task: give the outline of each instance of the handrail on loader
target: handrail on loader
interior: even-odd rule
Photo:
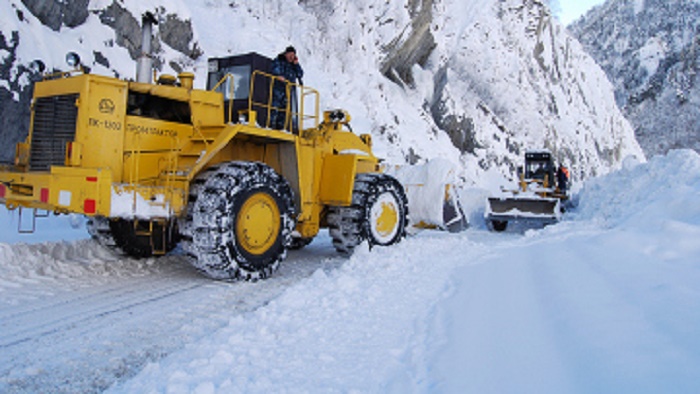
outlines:
[[[229,97],[234,98],[234,74],[228,73],[223,76],[211,90],[212,91],[216,91],[225,81],[230,79],[230,85],[229,83],[230,88]],[[233,100],[229,100],[228,111],[228,119],[232,119]]]
[[[310,120],[314,121],[312,127],[317,127],[320,123],[319,109],[320,95],[318,91],[314,89],[298,83],[294,83],[287,81],[279,81],[277,76],[256,69],[251,76],[248,111],[251,112],[254,106],[262,108],[267,111],[266,123],[264,127],[270,128],[270,120],[272,111],[284,111],[285,117],[284,128],[291,131],[292,121],[295,117],[299,120],[299,130],[304,130],[304,120]],[[270,80],[267,102],[260,102],[254,101],[255,82],[257,75]],[[274,83],[285,83],[286,95],[288,99],[285,108],[274,107],[272,104]],[[298,86],[301,99],[297,111],[291,111],[291,102],[297,98],[292,94]],[[313,112],[306,113],[305,106],[308,97],[312,97],[313,103]]]

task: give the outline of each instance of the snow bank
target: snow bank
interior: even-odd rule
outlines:
[[[700,321],[700,203],[700,158],[694,151],[674,151],[663,157],[656,157],[646,164],[627,163],[622,170],[588,182],[581,193],[579,209],[564,222],[499,245],[490,245],[493,253],[472,264],[456,268],[452,276],[454,293],[444,302],[437,303],[427,336],[443,346],[433,349],[426,362],[431,368],[426,391],[449,392],[529,392],[546,393],[579,392],[692,393],[700,391],[700,341],[696,334]]]
[[[653,231],[664,223],[674,222],[697,225],[700,223],[700,156],[692,150],[674,150],[663,156],[655,156],[646,164],[639,164],[633,160],[626,160],[622,169],[608,175],[590,180],[585,184],[578,197],[580,204],[575,216],[577,220],[594,220],[604,222],[609,228],[623,224],[629,227],[636,227]]]
[[[116,276],[138,277],[159,270],[164,262],[154,259],[146,259],[134,260],[115,255],[92,240],[81,240],[74,242],[47,242],[39,244],[8,244],[0,243],[0,303],[11,305],[15,305],[27,300],[53,293],[59,290],[67,290],[84,287],[88,283],[93,286],[99,283],[110,282]]]

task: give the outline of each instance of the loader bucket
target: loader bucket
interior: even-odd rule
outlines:
[[[489,197],[485,215],[485,219],[489,228],[495,231],[504,231],[507,227],[509,222],[527,222],[531,224],[545,225],[555,223],[560,219],[560,203],[558,199],[554,198],[532,197],[533,198],[513,197],[505,198]]]
[[[437,229],[453,232],[465,231],[468,227],[468,220],[462,209],[454,183],[455,166],[445,160],[435,159],[425,164],[400,166],[388,169],[387,172],[396,177],[403,185],[407,195],[408,201],[409,217],[413,226],[418,228]]]

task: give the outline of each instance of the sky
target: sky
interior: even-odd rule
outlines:
[[[604,3],[604,0],[558,0],[560,11],[559,16],[563,24],[568,25],[593,7],[600,4]]]

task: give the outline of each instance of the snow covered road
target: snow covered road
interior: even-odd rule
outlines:
[[[0,254],[3,262],[15,261],[15,265],[6,267],[3,277],[7,278],[10,271],[12,280],[1,280],[0,288],[0,392],[100,392],[115,382],[133,375],[145,365],[225,326],[231,317],[257,309],[276,297],[292,284],[320,269],[331,269],[341,262],[330,246],[309,246],[308,250],[292,253],[288,264],[271,280],[255,283],[227,283],[211,281],[203,277],[177,256],[145,260],[119,259],[90,241],[85,240],[74,243],[50,243],[38,245],[0,245]]]
[[[463,234],[424,231],[391,248],[359,249],[348,259],[338,257],[325,234],[301,252],[294,252],[271,279],[256,283],[219,283],[202,278],[177,256],[144,260],[116,259],[87,240],[66,243],[0,244],[0,392],[147,392],[161,393],[341,392],[552,393],[571,392],[700,393],[700,257],[700,156],[691,151],[679,151],[643,164],[627,163],[622,171],[590,181],[580,194],[580,206],[562,222],[539,231],[489,233],[479,223]]]
[[[689,240],[687,236],[651,239],[623,230],[601,231],[596,227],[569,222],[546,229],[532,238],[518,239],[477,264],[461,268],[454,274],[458,281],[456,293],[441,308],[449,323],[443,330],[449,344],[430,364],[436,365],[439,392],[510,392],[555,393],[578,392],[691,393],[700,390],[700,339],[696,336],[700,322],[700,269],[697,258],[686,255],[671,257]],[[700,255],[699,242],[693,256]],[[458,374],[455,368],[469,373]],[[660,257],[650,249],[668,257]]]

